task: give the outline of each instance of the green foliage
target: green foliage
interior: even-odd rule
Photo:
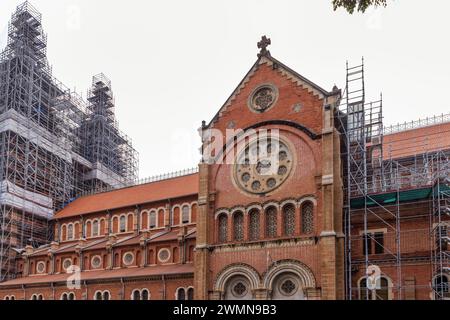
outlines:
[[[342,7],[346,9],[350,14],[354,13],[355,9],[359,12],[365,13],[364,12],[371,6],[384,6],[384,8],[387,4],[387,0],[333,0],[333,6],[335,11],[338,7]]]

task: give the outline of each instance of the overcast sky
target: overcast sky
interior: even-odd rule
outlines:
[[[102,72],[110,78],[116,99],[116,113],[122,131],[132,138],[135,148],[140,152],[140,178],[195,166],[198,162],[197,149],[200,141],[196,130],[203,120],[209,121],[221,106],[255,61],[258,50],[256,44],[264,33],[272,39],[271,55],[329,91],[335,83],[342,89],[345,85],[345,61],[358,65],[361,56],[365,56],[367,100],[376,100],[383,91],[385,124],[391,124],[449,112],[450,104],[446,95],[450,85],[450,47],[449,42],[450,20],[450,0],[390,0],[389,7],[351,16],[342,10],[334,12],[330,0],[255,1],[171,0],[159,1],[137,0],[120,1],[102,0],[33,0],[32,4],[43,14],[43,24],[48,37],[48,57],[56,78],[85,96],[93,75]],[[14,9],[22,0],[0,0],[0,40],[2,49],[6,42],[7,24]]]

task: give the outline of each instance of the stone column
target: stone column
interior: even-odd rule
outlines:
[[[326,300],[344,299],[344,273],[343,242],[340,240],[342,235],[342,181],[340,175],[340,146],[339,133],[334,126],[334,113],[336,96],[326,99],[324,109],[324,113],[322,137],[322,197],[321,201],[322,213],[321,231],[319,244],[320,248],[320,266],[322,282],[322,298]]]
[[[210,276],[209,271],[209,247],[210,243],[209,234],[209,173],[210,168],[208,164],[203,163],[199,165],[199,192],[198,205],[197,228],[196,248],[195,252],[194,271],[195,300],[208,300],[208,285]]]

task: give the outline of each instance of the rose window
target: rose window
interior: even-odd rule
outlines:
[[[282,293],[286,295],[291,295],[295,293],[297,289],[297,287],[295,283],[292,280],[288,279],[283,282],[282,283],[280,287]]]
[[[234,176],[238,186],[248,192],[255,194],[263,194],[274,190],[286,181],[292,169],[293,163],[292,155],[286,143],[280,141],[262,142],[255,141],[245,148],[238,156],[236,162]]]
[[[278,98],[278,91],[276,87],[270,84],[266,84],[256,88],[250,97],[248,102],[249,106],[252,110],[256,112],[261,113],[267,110],[273,106],[276,102]]]

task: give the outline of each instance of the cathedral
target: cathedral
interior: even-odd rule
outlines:
[[[368,300],[449,299],[450,223],[450,120],[448,115],[416,122],[409,126],[383,127],[382,101],[367,103],[364,99],[364,66],[347,67],[347,88],[326,90],[274,58],[269,50],[270,40],[264,36],[259,43],[256,61],[212,119],[201,124],[202,158],[197,170],[159,178],[149,182],[79,197],[57,212],[52,219],[53,237],[51,243],[37,247],[29,245],[17,251],[15,277],[0,284],[0,300]]]

